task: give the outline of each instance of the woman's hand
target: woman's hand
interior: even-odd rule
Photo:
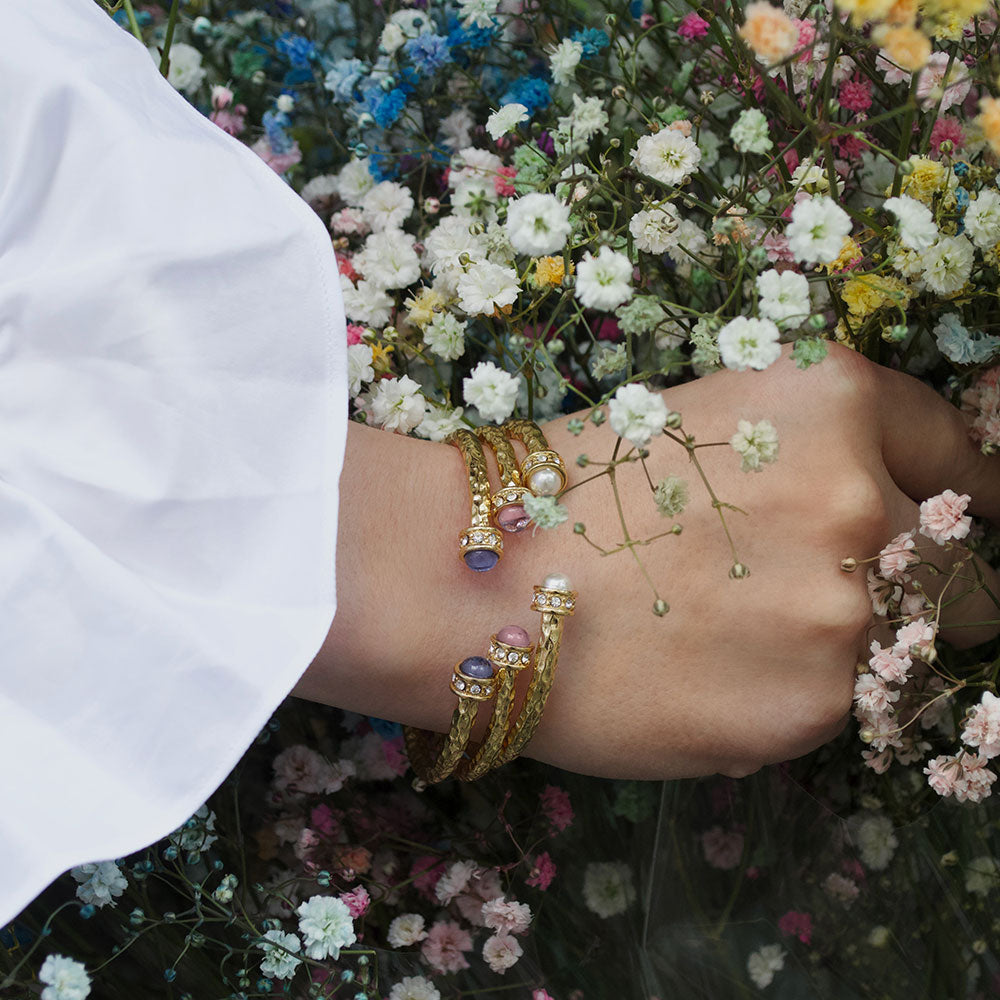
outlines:
[[[729,441],[739,420],[771,420],[781,441],[778,461],[756,473],[741,472],[739,457],[728,447],[698,449],[698,457],[718,498],[747,512],[725,514],[741,561],[752,571],[748,579],[730,579],[732,554],[717,513],[683,447],[662,437],[649,444],[648,472],[654,483],[670,473],[688,480],[692,500],[677,519],[684,531],[638,548],[643,564],[672,609],[662,618],[652,614],[653,592],[628,550],[605,556],[572,532],[573,522],[585,523],[588,536],[607,550],[622,542],[620,519],[607,476],[583,485],[563,498],[571,519],[556,529],[508,537],[504,559],[490,574],[471,574],[457,555],[457,535],[468,523],[468,484],[458,450],[351,425],[342,491],[338,553],[338,612],[327,641],[295,694],[443,733],[455,704],[446,682],[456,661],[483,652],[490,634],[505,624],[521,624],[536,636],[538,619],[528,608],[533,585],[555,570],[566,573],[579,593],[577,615],[567,620],[554,689],[527,754],[571,770],[614,777],[667,778],[719,772],[736,775],[807,752],[838,733],[849,715],[856,664],[867,657],[867,631],[872,619],[863,568],[850,575],[839,568],[843,557],[867,558],[919,520],[917,502],[948,488],[972,494],[971,512],[1000,519],[1000,462],[980,455],[956,410],[915,380],[874,365],[836,346],[821,364],[801,372],[786,354],[765,372],[720,373],[666,391],[663,398],[698,442]],[[617,439],[606,423],[572,436],[565,417],[542,428],[569,468],[570,485],[595,473],[574,461],[583,452],[595,463],[609,462]],[[619,494],[632,539],[660,534],[673,523],[658,513],[640,463],[618,465]],[[952,610],[953,624],[997,617],[991,602],[980,592]],[[966,630],[948,638],[980,641],[991,632]],[[941,565],[949,557],[930,542],[929,558]]]

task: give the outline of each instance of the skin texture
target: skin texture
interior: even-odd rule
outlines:
[[[923,385],[835,346],[824,363],[801,372],[786,354],[765,372],[723,372],[665,391],[664,398],[699,442],[729,441],[739,420],[771,420],[780,435],[779,461],[756,473],[742,473],[738,456],[728,446],[700,449],[698,455],[718,497],[747,511],[728,515],[740,560],[752,570],[749,579],[730,580],[731,553],[716,512],[682,446],[659,437],[650,443],[647,464],[653,483],[672,473],[689,481],[692,502],[678,519],[684,532],[641,548],[643,562],[672,610],[662,618],[651,613],[653,594],[628,551],[604,556],[571,531],[576,520],[606,549],[622,542],[621,528],[607,477],[571,490],[564,499],[571,518],[557,529],[508,537],[507,552],[495,570],[473,575],[459,561],[456,536],[469,523],[468,485],[458,449],[351,425],[348,437],[337,553],[338,610],[327,641],[293,693],[310,699],[440,732],[447,731],[455,702],[446,685],[455,662],[484,651],[490,634],[505,624],[520,624],[537,636],[538,616],[528,609],[532,586],[554,571],[566,572],[579,595],[577,615],[567,621],[554,690],[526,754],[567,769],[602,776],[656,779],[722,773],[738,776],[809,751],[837,734],[849,715],[857,660],[866,659],[872,618],[863,568],[850,575],[839,568],[843,557],[870,558],[897,533],[917,526],[919,501],[949,488],[974,497],[968,512],[1000,519],[1000,461],[983,457],[969,439],[960,413]],[[617,471],[623,510],[633,539],[663,532],[672,523],[657,513],[642,466],[628,462]],[[618,439],[606,424],[571,435],[563,418],[543,428],[570,468],[570,485],[594,474],[574,462],[579,453],[606,463]],[[982,592],[949,609],[942,622],[954,626],[998,616]],[[955,628],[945,636],[966,646],[992,636],[992,628]],[[953,558],[921,536],[929,557],[946,567]],[[995,574],[984,568],[990,586],[1000,594]],[[941,579],[924,578],[932,597]]]

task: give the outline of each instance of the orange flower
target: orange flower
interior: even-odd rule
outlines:
[[[745,22],[739,30],[741,36],[760,59],[770,64],[778,62],[794,53],[798,44],[798,28],[783,10],[765,2],[755,2],[748,5],[745,11]]]
[[[565,276],[565,263],[562,257],[544,256],[536,260],[535,281],[539,287],[560,286]]]
[[[887,58],[902,69],[912,73],[925,67],[931,53],[931,44],[925,35],[915,27],[899,26],[877,33],[876,40],[881,46]]]
[[[885,15],[885,19],[891,26],[897,26],[912,25],[915,21],[918,8],[917,0],[896,0]]]
[[[1000,155],[1000,99],[989,97],[984,97],[979,101],[980,114],[976,120],[986,139],[995,153]]]
[[[851,21],[856,27],[867,21],[880,21],[886,18],[894,6],[894,0],[837,0],[837,7],[841,10],[851,14]]]

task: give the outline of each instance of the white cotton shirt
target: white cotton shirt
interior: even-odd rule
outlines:
[[[0,928],[70,866],[121,856],[146,846],[179,825],[215,790],[313,659],[329,629],[335,608],[334,566],[339,478],[346,437],[346,344],[338,275],[327,232],[308,206],[256,156],[197,112],[159,76],[148,51],[90,0],[33,0],[0,5]]]

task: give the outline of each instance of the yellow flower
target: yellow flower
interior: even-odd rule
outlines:
[[[544,288],[561,285],[565,276],[565,263],[562,257],[544,256],[535,260],[534,282],[540,288]],[[571,262],[570,273],[574,270]]]
[[[880,21],[885,19],[894,6],[894,0],[837,0],[837,6],[840,10],[850,13],[852,22],[856,27],[867,21]]]
[[[975,121],[994,152],[1000,155],[1000,99],[989,97],[984,97],[979,101],[980,114]]]
[[[860,247],[854,239],[846,236],[841,251],[837,258],[825,265],[827,272],[831,274],[844,271],[851,266],[861,260],[862,256],[862,252]]]
[[[931,54],[931,44],[927,37],[916,28],[904,25],[887,29],[873,34],[873,37],[882,48],[887,58],[902,69],[914,73],[925,66]]]
[[[964,26],[968,23],[968,19],[957,13],[949,13],[935,20],[931,27],[931,33],[935,38],[953,41],[958,41],[962,39]]]
[[[936,20],[959,18],[963,25],[972,17],[982,13],[986,10],[989,4],[989,0],[924,0],[922,7],[925,15]]]
[[[845,284],[840,295],[848,307],[852,321],[860,322],[879,309],[887,306],[905,309],[909,301],[909,290],[906,284],[897,278],[869,273],[852,277]]]
[[[885,16],[885,21],[892,26],[912,25],[915,21],[918,10],[918,4],[917,0],[895,0],[891,7]]]
[[[922,202],[929,206],[935,193],[946,190],[948,172],[944,165],[939,162],[923,157],[913,156],[907,162],[912,166],[912,171],[902,176],[901,192]],[[891,190],[887,189],[886,194],[891,194]]]
[[[391,345],[386,345],[376,342],[371,345],[372,349],[372,366],[378,372],[385,372],[391,370],[390,355],[395,348]]]
[[[409,310],[407,318],[413,324],[422,329],[433,320],[435,314],[444,309],[446,302],[445,297],[433,288],[424,287],[413,297],[406,301],[405,306]]]

